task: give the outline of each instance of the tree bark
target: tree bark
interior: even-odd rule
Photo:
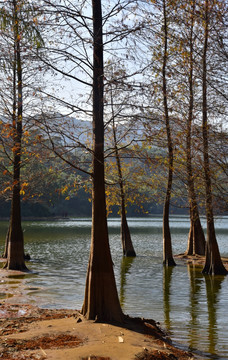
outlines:
[[[115,153],[117,164],[120,190],[121,202],[121,239],[123,251],[124,256],[131,257],[135,257],[136,255],[133,245],[129,228],[126,216],[125,194],[124,189],[124,185],[121,166],[120,161],[119,154],[116,141],[116,137],[114,135],[115,141]]]
[[[87,274],[84,303],[82,309],[82,313],[87,319],[101,321],[111,321],[122,322],[124,318],[120,305],[115,280],[109,244],[108,235],[106,211],[104,172],[104,133],[103,110],[103,51],[102,28],[102,21],[101,0],[92,0],[93,16],[93,71],[93,179],[92,202],[92,227],[90,255]]]
[[[192,125],[193,117],[194,101],[193,78],[193,68],[194,64],[193,57],[194,44],[193,39],[193,33],[195,17],[195,1],[192,2],[191,20],[191,24],[189,42],[190,49],[189,58],[190,67],[189,72],[189,107],[187,123],[186,143],[187,165],[188,190],[190,210],[190,229],[188,239],[188,245],[187,249],[186,254],[190,255],[194,255],[196,254],[201,255],[205,255],[205,238],[203,230],[201,225],[196,197],[195,191],[193,171],[192,168]]]
[[[166,0],[163,0],[164,29],[164,44],[163,67],[162,73],[163,81],[163,98],[165,118],[167,138],[168,152],[168,178],[167,185],[166,194],[163,212],[163,264],[167,266],[176,266],[175,262],[173,258],[172,251],[171,236],[169,224],[169,214],[171,194],[172,187],[173,171],[173,148],[171,132],[170,127],[169,115],[167,97],[167,85],[166,76],[167,58],[168,36],[168,30],[166,8]]]
[[[195,212],[191,210],[191,204],[190,207],[190,228],[188,238],[188,244],[187,249],[185,253],[187,255],[205,255],[205,244],[206,244],[204,232],[201,224],[198,212],[197,211],[195,215]]]
[[[115,155],[118,173],[118,179],[120,190],[121,206],[120,211],[121,209],[121,239],[123,252],[124,256],[129,257],[135,257],[136,255],[133,245],[129,228],[126,216],[126,204],[125,200],[124,181],[123,177],[121,164],[119,151],[117,143],[117,139],[115,125],[115,117],[113,103],[112,86],[111,88],[111,96],[112,118],[112,125],[113,135],[114,145]]]
[[[214,221],[213,209],[212,188],[211,180],[209,159],[208,138],[208,118],[207,95],[207,56],[209,33],[209,1],[205,0],[205,2],[204,33],[203,63],[203,67],[202,70],[203,74],[202,85],[203,94],[202,105],[202,120],[203,142],[204,175],[206,198],[206,207],[207,229],[206,254],[205,264],[204,266],[203,273],[214,275],[224,275],[228,274],[228,272],[224,266],[222,262],[219,250],[215,232]]]
[[[13,131],[14,129],[13,138],[14,145],[13,152],[13,187],[11,205],[10,223],[6,241],[8,242],[7,251],[7,261],[4,267],[5,269],[27,271],[27,268],[24,261],[24,241],[23,232],[21,224],[21,219],[20,182],[21,155],[22,135],[22,116],[23,112],[22,103],[22,72],[20,44],[20,37],[18,25],[18,5],[17,0],[13,0],[14,24],[14,47],[15,55],[14,84],[17,77],[17,117],[15,113],[16,107],[15,105],[16,95],[14,99],[13,112]]]
[[[136,252],[135,252],[131,238],[130,232],[128,224],[126,217],[126,215],[124,199],[122,199],[121,214],[121,239],[122,243],[123,251],[124,256],[129,257],[136,257]]]

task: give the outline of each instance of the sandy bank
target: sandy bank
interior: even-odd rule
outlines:
[[[35,306],[18,304],[8,304],[2,302],[0,310],[0,359],[15,360],[27,359],[34,360],[96,360],[152,360],[156,359],[165,360],[188,360],[196,358],[191,353],[180,350],[174,347],[171,343],[168,337],[153,320],[137,319],[126,318],[126,322],[120,326],[116,324],[96,323],[92,321],[85,320],[78,311],[66,310],[53,310],[41,309]]]

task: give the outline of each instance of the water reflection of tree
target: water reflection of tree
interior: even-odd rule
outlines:
[[[215,276],[205,275],[206,292],[208,309],[208,329],[209,353],[214,354],[216,354],[216,347],[218,339],[217,326],[217,320],[216,311],[218,307],[219,296],[219,292],[221,288],[222,283],[225,278],[225,276]]]
[[[128,274],[134,260],[134,257],[124,257],[122,258],[121,269],[121,274],[120,291],[120,302],[121,306],[124,306],[125,300],[125,295],[126,279],[126,275]]]
[[[200,293],[202,282],[203,276],[201,270],[193,264],[188,264],[187,267],[188,267],[188,271],[190,282],[190,313],[191,319],[189,325],[189,347],[193,349],[193,348],[197,348],[199,337],[200,334],[197,334],[197,330],[199,330],[200,326],[198,325],[199,321],[198,316],[200,312],[199,303],[201,298]]]
[[[170,318],[170,300],[171,288],[171,284],[172,274],[174,267],[168,267],[164,266],[163,269],[163,294],[164,312],[164,318],[165,324],[167,329],[170,329],[171,325]]]

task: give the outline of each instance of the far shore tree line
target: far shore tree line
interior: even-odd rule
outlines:
[[[136,256],[127,221],[127,209],[130,204],[136,204],[141,208],[145,202],[163,203],[163,266],[174,266],[169,218],[174,199],[189,209],[190,225],[186,255],[206,255],[203,273],[213,275],[228,274],[221,260],[215,232],[214,211],[227,212],[228,169],[227,80],[227,1],[204,0],[182,1],[157,0],[149,2],[141,0],[80,1],[54,0],[33,1],[11,0],[0,2],[0,45],[1,49],[0,102],[0,160],[1,198],[11,202],[9,227],[6,236],[4,256],[6,260],[5,269],[26,271],[23,234],[21,222],[21,199],[36,201],[45,196],[48,188],[51,199],[59,194],[67,199],[83,189],[88,192],[92,205],[91,246],[82,314],[89,319],[123,322],[124,317],[120,305],[116,287],[108,238],[107,217],[113,206],[118,206],[121,219],[121,235],[123,254],[130,257]],[[205,215],[207,222],[206,239],[200,220],[200,214]]]

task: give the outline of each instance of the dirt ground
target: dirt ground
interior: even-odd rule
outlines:
[[[179,254],[174,256],[175,258],[181,260],[186,261],[186,263],[187,263],[200,268],[200,269],[204,269],[203,268],[205,261],[205,256],[199,255],[191,255]],[[224,265],[228,272],[228,259],[227,257],[223,257],[221,258]]]
[[[29,359],[34,360],[127,360],[135,359],[136,360],[152,360],[156,359],[161,360],[187,360],[194,359],[193,354],[178,349],[173,346],[167,336],[153,320],[137,319],[126,318],[126,323],[120,326],[104,323],[97,323],[84,319],[79,312],[70,310],[52,310],[42,309],[30,305],[2,303],[0,309],[0,359],[15,360]]]

